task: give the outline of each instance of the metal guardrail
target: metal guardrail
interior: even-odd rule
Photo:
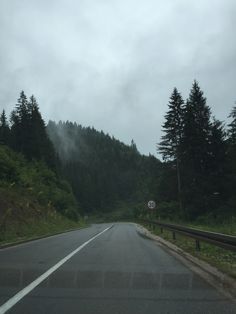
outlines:
[[[236,236],[234,236],[213,232],[205,231],[197,229],[174,224],[164,223],[156,221],[146,220],[142,220],[143,222],[148,224],[153,227],[158,226],[161,228],[162,233],[164,228],[165,229],[172,231],[173,239],[177,238],[176,237],[176,233],[182,234],[186,236],[190,237],[196,240],[196,250],[200,250],[200,241],[204,241],[223,248],[226,249],[236,252]]]

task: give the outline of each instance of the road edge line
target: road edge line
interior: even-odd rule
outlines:
[[[3,304],[0,307],[0,314],[4,314],[5,313],[9,310],[34,289],[47,278],[60,267],[76,254],[91,242],[104,233],[113,227],[113,225],[109,227],[100,232],[81,245],[62,259],[36,279],[24,288],[17,293],[7,301]]]
[[[66,233],[70,232],[84,229],[90,227],[88,226],[82,226],[82,227],[70,229],[64,230],[66,231],[61,231],[50,234],[48,234],[31,238],[19,240],[20,241],[11,242],[0,245],[0,250],[8,248],[17,246],[23,244],[47,238],[55,236]]]

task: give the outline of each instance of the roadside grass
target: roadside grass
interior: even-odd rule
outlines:
[[[76,219],[70,219],[56,210],[50,201],[46,204],[42,204],[29,193],[25,188],[15,187],[14,186],[9,188],[0,186],[0,246],[6,244],[15,243],[40,237],[47,236],[66,231],[67,230],[79,228],[86,225],[83,219],[78,214]]]
[[[0,247],[6,244],[15,243],[40,237],[49,236],[58,233],[64,232],[68,230],[86,227],[86,223],[82,220],[76,222],[68,219],[58,214],[53,216],[49,215],[46,217],[30,218],[25,221],[21,223],[13,221],[9,224],[7,226],[4,231],[2,229],[0,232]]]
[[[219,219],[215,221],[210,219],[207,219],[207,217],[203,217],[193,222],[186,221],[180,220],[175,220],[175,221],[168,219],[161,219],[161,222],[175,224],[202,230],[215,232],[227,234],[236,236],[236,217],[232,217],[227,219],[228,220],[223,220],[219,222]],[[155,219],[152,219],[158,221],[156,217]]]
[[[174,241],[172,233],[173,232],[163,229],[163,233],[161,233],[161,228],[157,226],[154,230],[149,227],[145,226],[148,229],[154,234],[159,236],[168,241],[172,243],[194,256],[207,262],[221,271],[227,274],[236,280],[236,253],[201,241],[200,244],[200,251],[197,251],[195,247],[195,240],[189,237],[175,233],[176,238]],[[203,230],[214,231],[219,232],[225,230],[230,230],[223,225],[221,230],[214,228],[201,228]],[[191,225],[192,227],[197,228],[197,225]],[[201,226],[198,226],[199,230]],[[226,233],[231,234],[229,232]],[[231,233],[232,234],[236,233]]]
[[[195,223],[196,224],[190,223],[188,223],[187,226],[197,229],[210,231],[215,232],[222,233],[230,235],[236,235],[236,218],[235,221],[233,221],[229,223],[215,224],[217,225],[211,224],[207,225]]]

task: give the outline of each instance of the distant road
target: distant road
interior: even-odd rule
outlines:
[[[142,236],[137,225],[126,223],[117,223],[113,224],[97,224],[88,228],[43,239],[0,250],[0,314],[5,313],[6,305],[10,308],[6,313],[37,314],[66,314],[146,314],[173,314],[192,314],[196,313],[203,314],[224,314],[236,313],[236,305],[204,281],[165,250],[158,246],[157,243]],[[40,283],[41,278],[42,274],[46,278]],[[18,293],[17,298],[13,297]]]

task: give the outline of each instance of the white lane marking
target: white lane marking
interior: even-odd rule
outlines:
[[[23,289],[16,294],[1,306],[0,307],[0,314],[3,314],[10,309],[24,297],[29,293],[43,281],[59,268],[61,266],[65,263],[72,257],[81,250],[92,241],[111,228],[114,225],[112,225],[88,240],[72,252],[65,257],[52,267],[39,277]]]

